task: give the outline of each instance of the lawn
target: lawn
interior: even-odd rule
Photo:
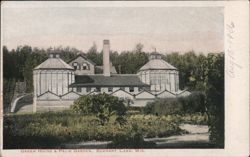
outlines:
[[[98,119],[93,115],[87,115],[77,114],[70,111],[64,111],[60,112],[53,112],[29,114],[17,114],[9,115],[4,117],[4,149],[15,149],[48,148],[62,148],[64,143],[70,143],[86,141],[114,141],[109,147],[112,148],[153,148],[155,143],[146,143],[142,138],[161,137],[168,137],[174,135],[178,135],[186,133],[185,131],[180,129],[179,124],[183,123],[206,124],[206,118],[202,114],[184,115],[175,115],[161,116],[138,114],[125,116],[126,122],[122,125],[115,121],[116,117],[112,116],[109,122],[108,122],[103,125],[99,124]]]

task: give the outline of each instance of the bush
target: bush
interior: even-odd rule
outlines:
[[[181,114],[192,113],[200,112],[204,113],[205,111],[205,96],[203,93],[199,92],[193,92],[193,93],[186,97],[172,98],[168,98],[158,99],[153,102],[149,102],[144,108],[143,112],[146,114],[165,115]]]
[[[127,106],[127,114],[131,115],[142,114],[143,112],[143,107]]]
[[[181,117],[180,122],[183,123],[198,125],[207,125],[208,123],[208,117],[206,113],[195,113],[193,114],[186,114],[182,116]]]
[[[121,132],[115,135],[111,144],[108,145],[108,148],[143,148],[155,148],[156,146],[157,145],[153,142],[148,142],[144,141],[143,137],[139,129],[139,126],[137,124],[133,124],[131,128],[125,132]]]
[[[143,137],[149,138],[158,137],[167,137],[173,135],[179,135],[183,133],[184,133],[179,127],[179,120],[177,116],[165,116],[143,115],[133,115],[129,117],[128,116],[127,125],[132,126],[135,124],[137,125],[141,132]]]
[[[177,99],[173,98],[169,98],[165,99],[158,99],[153,102],[149,102],[146,106],[144,110],[144,113],[147,114],[164,115],[179,114],[181,114],[183,111],[183,107],[181,103],[179,103]]]
[[[76,100],[74,102],[73,106],[71,107],[73,111],[78,112],[76,113],[86,114],[84,115],[94,114],[99,120],[102,126],[104,123],[108,122],[111,116],[114,115],[119,116],[118,121],[118,122],[122,122],[122,115],[123,117],[126,113],[126,108],[122,100],[118,99],[119,98],[105,93],[100,93],[102,94],[92,95],[86,95],[82,96]]]
[[[200,112],[204,113],[205,111],[205,94],[203,92],[199,92],[195,91],[197,92],[193,92],[187,97],[182,97],[178,98],[178,102],[179,100],[182,105],[183,103],[183,107],[184,113],[193,113]]]

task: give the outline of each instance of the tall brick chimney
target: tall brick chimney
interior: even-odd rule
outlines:
[[[104,40],[103,43],[103,75],[106,76],[110,76],[110,47],[109,40]]]

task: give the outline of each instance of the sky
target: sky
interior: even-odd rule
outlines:
[[[2,42],[9,49],[15,48],[19,45],[29,45],[33,47],[37,47],[44,48],[61,46],[65,47],[67,46],[74,47],[85,52],[95,43],[100,51],[102,48],[102,43],[104,39],[110,39],[111,49],[119,52],[127,50],[133,50],[137,43],[142,43],[144,46],[144,51],[149,52],[156,50],[160,52],[184,52],[191,51],[207,53],[210,52],[219,52],[224,51],[224,17],[223,8],[219,7],[103,7],[99,5],[98,7],[93,6],[75,5],[65,5],[61,3],[57,5],[49,5],[50,1],[32,5],[28,7],[19,3],[7,2],[3,5],[2,12]]]

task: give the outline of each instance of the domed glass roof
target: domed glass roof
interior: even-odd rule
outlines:
[[[44,69],[44,70],[47,69],[47,70],[52,69],[61,69],[74,70],[73,67],[72,67],[63,61],[62,59],[58,58],[50,58],[48,59],[33,69],[35,70]]]
[[[139,71],[144,70],[177,70],[177,68],[176,68],[167,62],[162,59],[161,58],[161,54],[154,52],[155,53],[151,53],[149,58],[149,62],[148,62],[143,66],[139,69]]]
[[[167,70],[165,69],[172,70],[177,70],[177,68],[176,68],[170,64],[165,61],[161,59],[153,59],[151,60],[145,64],[145,65],[140,68],[140,70]]]

